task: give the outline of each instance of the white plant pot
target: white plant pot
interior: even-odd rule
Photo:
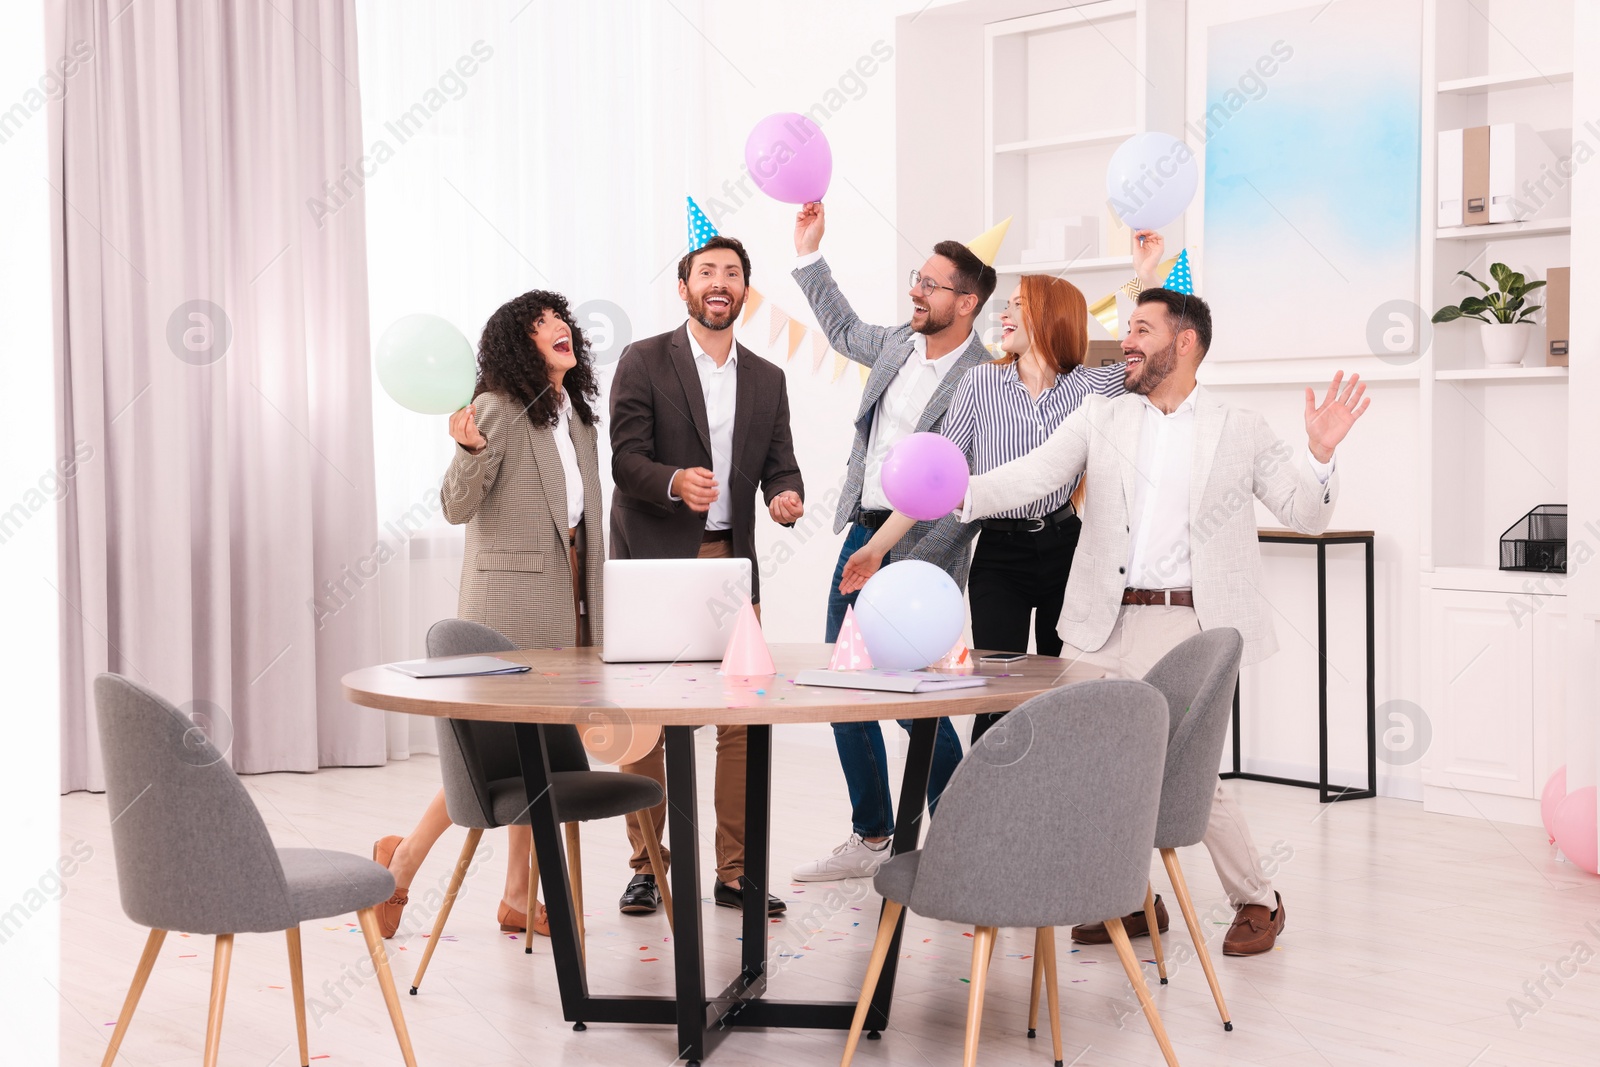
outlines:
[[[1521,364],[1530,338],[1534,332],[1532,323],[1480,323],[1480,334],[1488,366],[1508,366]]]

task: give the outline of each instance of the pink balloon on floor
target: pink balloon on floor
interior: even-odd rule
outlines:
[[[764,193],[781,202],[804,204],[820,201],[828,188],[832,164],[831,149],[825,136],[815,122],[799,113],[776,113],[760,120],[748,136],[745,148],[745,160],[750,173]]]
[[[948,514],[961,505],[968,488],[969,471],[965,455],[952,441],[936,433],[921,432],[909,435],[891,447],[885,457],[882,469],[882,488],[893,508],[917,520],[935,520]]]
[[[1554,772],[1547,781],[1541,793],[1541,816],[1543,825],[1551,841],[1555,841],[1555,815],[1560,804],[1567,794],[1567,767],[1563,765]]]
[[[1594,785],[1570,792],[1558,806],[1554,821],[1554,836],[1558,846],[1569,861],[1590,874],[1600,873],[1600,843],[1597,839],[1597,790]]]

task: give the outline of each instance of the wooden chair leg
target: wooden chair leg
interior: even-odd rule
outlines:
[[[1044,970],[1043,946],[1045,935],[1045,928],[1039,928],[1036,932],[1036,936],[1034,945],[1030,1000],[1027,1028],[1027,1037],[1031,1039],[1036,1037],[1039,1004]]]
[[[285,931],[289,961],[292,997],[296,1022],[297,1037],[300,1056],[299,1063],[304,1067],[309,1066],[309,1052],[307,1036],[302,957],[300,930],[298,925]]]
[[[409,990],[411,995],[416,995],[432,956],[440,941],[446,923],[457,897],[461,884],[474,856],[483,832],[482,828],[469,828],[465,842],[460,853],[439,912],[436,917],[422,957]]]
[[[1153,889],[1147,882],[1147,891],[1144,907],[1144,911],[1158,971],[1160,984],[1164,985],[1168,984],[1168,979],[1156,910]]]
[[[1161,855],[1195,947],[1196,952],[1211,989],[1212,994],[1226,1031],[1233,1031],[1233,1026],[1206,944],[1205,934],[1201,926],[1175,849],[1161,849]]]
[[[406,1067],[416,1067],[416,1062],[397,991],[390,968],[374,909],[370,907],[357,912],[357,916],[391,1020]]]
[[[565,825],[571,894],[577,925],[580,954],[586,961],[586,934],[583,902],[580,823],[568,821]]]
[[[1133,986],[1147,1020],[1169,1067],[1178,1067],[1178,1062],[1150,992],[1149,987],[1120,918],[1114,918],[1106,921],[1106,926],[1129,981]]]
[[[166,934],[165,930],[151,929],[124,1002],[102,1063],[102,1067],[111,1067],[116,1056],[158,955]]]
[[[215,1067],[220,1049],[220,1037],[233,940],[233,934],[222,934],[215,937],[214,957],[204,1056],[204,1067]]]
[[[530,873],[526,914],[531,925],[538,905],[537,891],[540,877],[540,868],[536,846],[532,843],[530,830]],[[532,932],[531,928],[524,933],[525,954],[532,954]]]
[[[1059,1000],[1059,981],[1056,951],[1056,930],[1051,927],[1038,929],[1036,937],[1037,947],[1042,947],[1044,958],[1044,977],[1048,992],[1047,998],[1053,1045],[1054,1062],[1059,1067],[1063,1062],[1063,1040]]]
[[[861,1035],[874,991],[886,959],[896,926],[903,906],[891,900],[884,900],[884,908],[868,965],[866,974],[841,1061],[841,1067],[849,1067]]]
[[[964,1047],[963,1067],[976,1067],[979,1035],[988,967],[997,933],[997,929],[993,927],[977,927],[974,931],[973,957]]]
[[[669,926],[670,931],[673,927],[673,907],[666,867],[661,854],[661,843],[658,831],[654,824],[650,811],[647,807],[637,812],[652,870],[656,875],[656,883]]]

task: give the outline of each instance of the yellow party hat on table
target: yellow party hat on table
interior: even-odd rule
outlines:
[[[1001,245],[1009,229],[1013,216],[1007,218],[973,239],[967,242],[967,246],[985,265],[993,266]]]

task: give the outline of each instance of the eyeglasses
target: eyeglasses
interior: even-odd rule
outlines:
[[[914,269],[910,272],[909,279],[910,289],[915,293],[926,294],[935,290],[944,289],[963,296],[967,292],[950,286],[942,285],[921,275],[919,270]]]

